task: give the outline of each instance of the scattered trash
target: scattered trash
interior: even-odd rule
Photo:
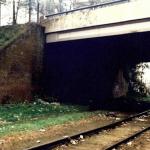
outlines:
[[[21,137],[19,137],[19,140],[23,140],[23,138]]]
[[[47,130],[43,129],[38,130],[41,132],[45,132]]]
[[[131,146],[132,144],[131,140],[130,142],[127,143],[127,145]]]
[[[99,114],[97,115],[101,117],[101,114]]]
[[[78,141],[76,140],[71,139],[70,142],[70,143],[74,145],[78,144]]]
[[[150,139],[145,139],[149,142],[150,142]]]
[[[83,135],[79,135],[81,136],[78,138],[83,139],[84,138]]]
[[[37,102],[45,105],[49,105],[50,103],[45,101],[41,99],[37,99]]]
[[[61,145],[61,148],[67,148],[67,145],[63,144],[65,145]]]
[[[120,118],[116,118],[117,121],[122,119],[120,119]]]
[[[4,144],[5,140],[0,140],[0,145]]]
[[[147,120],[139,118],[138,118],[135,120],[143,122],[146,121],[147,121]]]
[[[40,143],[42,141],[38,140],[37,139],[36,143]]]
[[[14,128],[14,126],[11,126],[11,128]]]
[[[83,142],[84,140],[85,142],[84,137],[83,135],[80,135],[79,140]]]
[[[0,125],[5,124],[9,123],[8,122],[4,120],[2,122],[0,118]]]
[[[117,113],[115,112],[108,112],[106,115],[106,116],[115,117],[117,116]]]
[[[32,104],[36,105],[38,103],[35,102]]]
[[[53,102],[49,104],[53,105],[60,106],[60,103],[56,102]]]
[[[62,136],[65,138],[69,138],[69,136],[65,135],[66,136]]]

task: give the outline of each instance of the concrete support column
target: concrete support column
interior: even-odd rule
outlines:
[[[118,98],[123,96],[127,96],[126,95],[128,91],[128,84],[124,77],[123,72],[123,70],[121,69],[119,69],[117,74],[116,79],[114,83],[113,92],[113,96],[114,98]]]

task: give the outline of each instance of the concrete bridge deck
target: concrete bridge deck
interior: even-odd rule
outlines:
[[[130,77],[129,72],[135,65],[141,62],[150,61],[150,50],[149,52],[150,42],[150,4],[150,0],[118,0],[118,1],[97,6],[95,6],[47,16],[47,19],[42,23],[46,28],[45,32],[46,34],[46,41],[47,43],[45,47],[44,58],[44,82],[46,94],[55,97],[57,97],[65,101],[73,100],[78,103],[85,102],[92,100],[92,103],[96,103],[100,101],[104,101],[113,98],[124,96],[128,93],[128,85]]]
[[[43,26],[45,26],[46,40],[47,43],[51,43],[56,42],[73,40],[91,38],[97,37],[110,36],[124,34],[150,31],[150,1],[148,0],[119,0],[115,2],[113,2],[108,4],[108,3],[91,7],[88,7],[84,9],[80,9],[76,11],[71,11],[63,13],[47,16],[47,19],[42,22]]]

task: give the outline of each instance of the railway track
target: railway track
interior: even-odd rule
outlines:
[[[150,110],[148,110],[141,113],[131,116],[127,118],[105,126],[91,130],[67,137],[56,140],[46,144],[35,147],[33,147],[26,150],[52,150],[50,149],[57,150],[92,150],[90,149],[97,150],[110,150],[115,149],[121,145],[122,144],[126,143],[141,134],[148,130],[150,130]]]

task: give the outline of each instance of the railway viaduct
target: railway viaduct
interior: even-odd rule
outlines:
[[[149,10],[150,6],[148,0],[116,0],[116,1],[79,9],[47,16],[47,19],[43,20],[42,24],[45,28],[46,40],[46,44],[44,56],[44,68],[45,74],[44,79],[44,85],[47,92],[52,96],[61,98],[67,100],[74,100],[78,102],[89,100],[102,100],[126,95],[128,87],[128,70],[131,66],[140,62],[145,62],[150,60],[150,12]]]

